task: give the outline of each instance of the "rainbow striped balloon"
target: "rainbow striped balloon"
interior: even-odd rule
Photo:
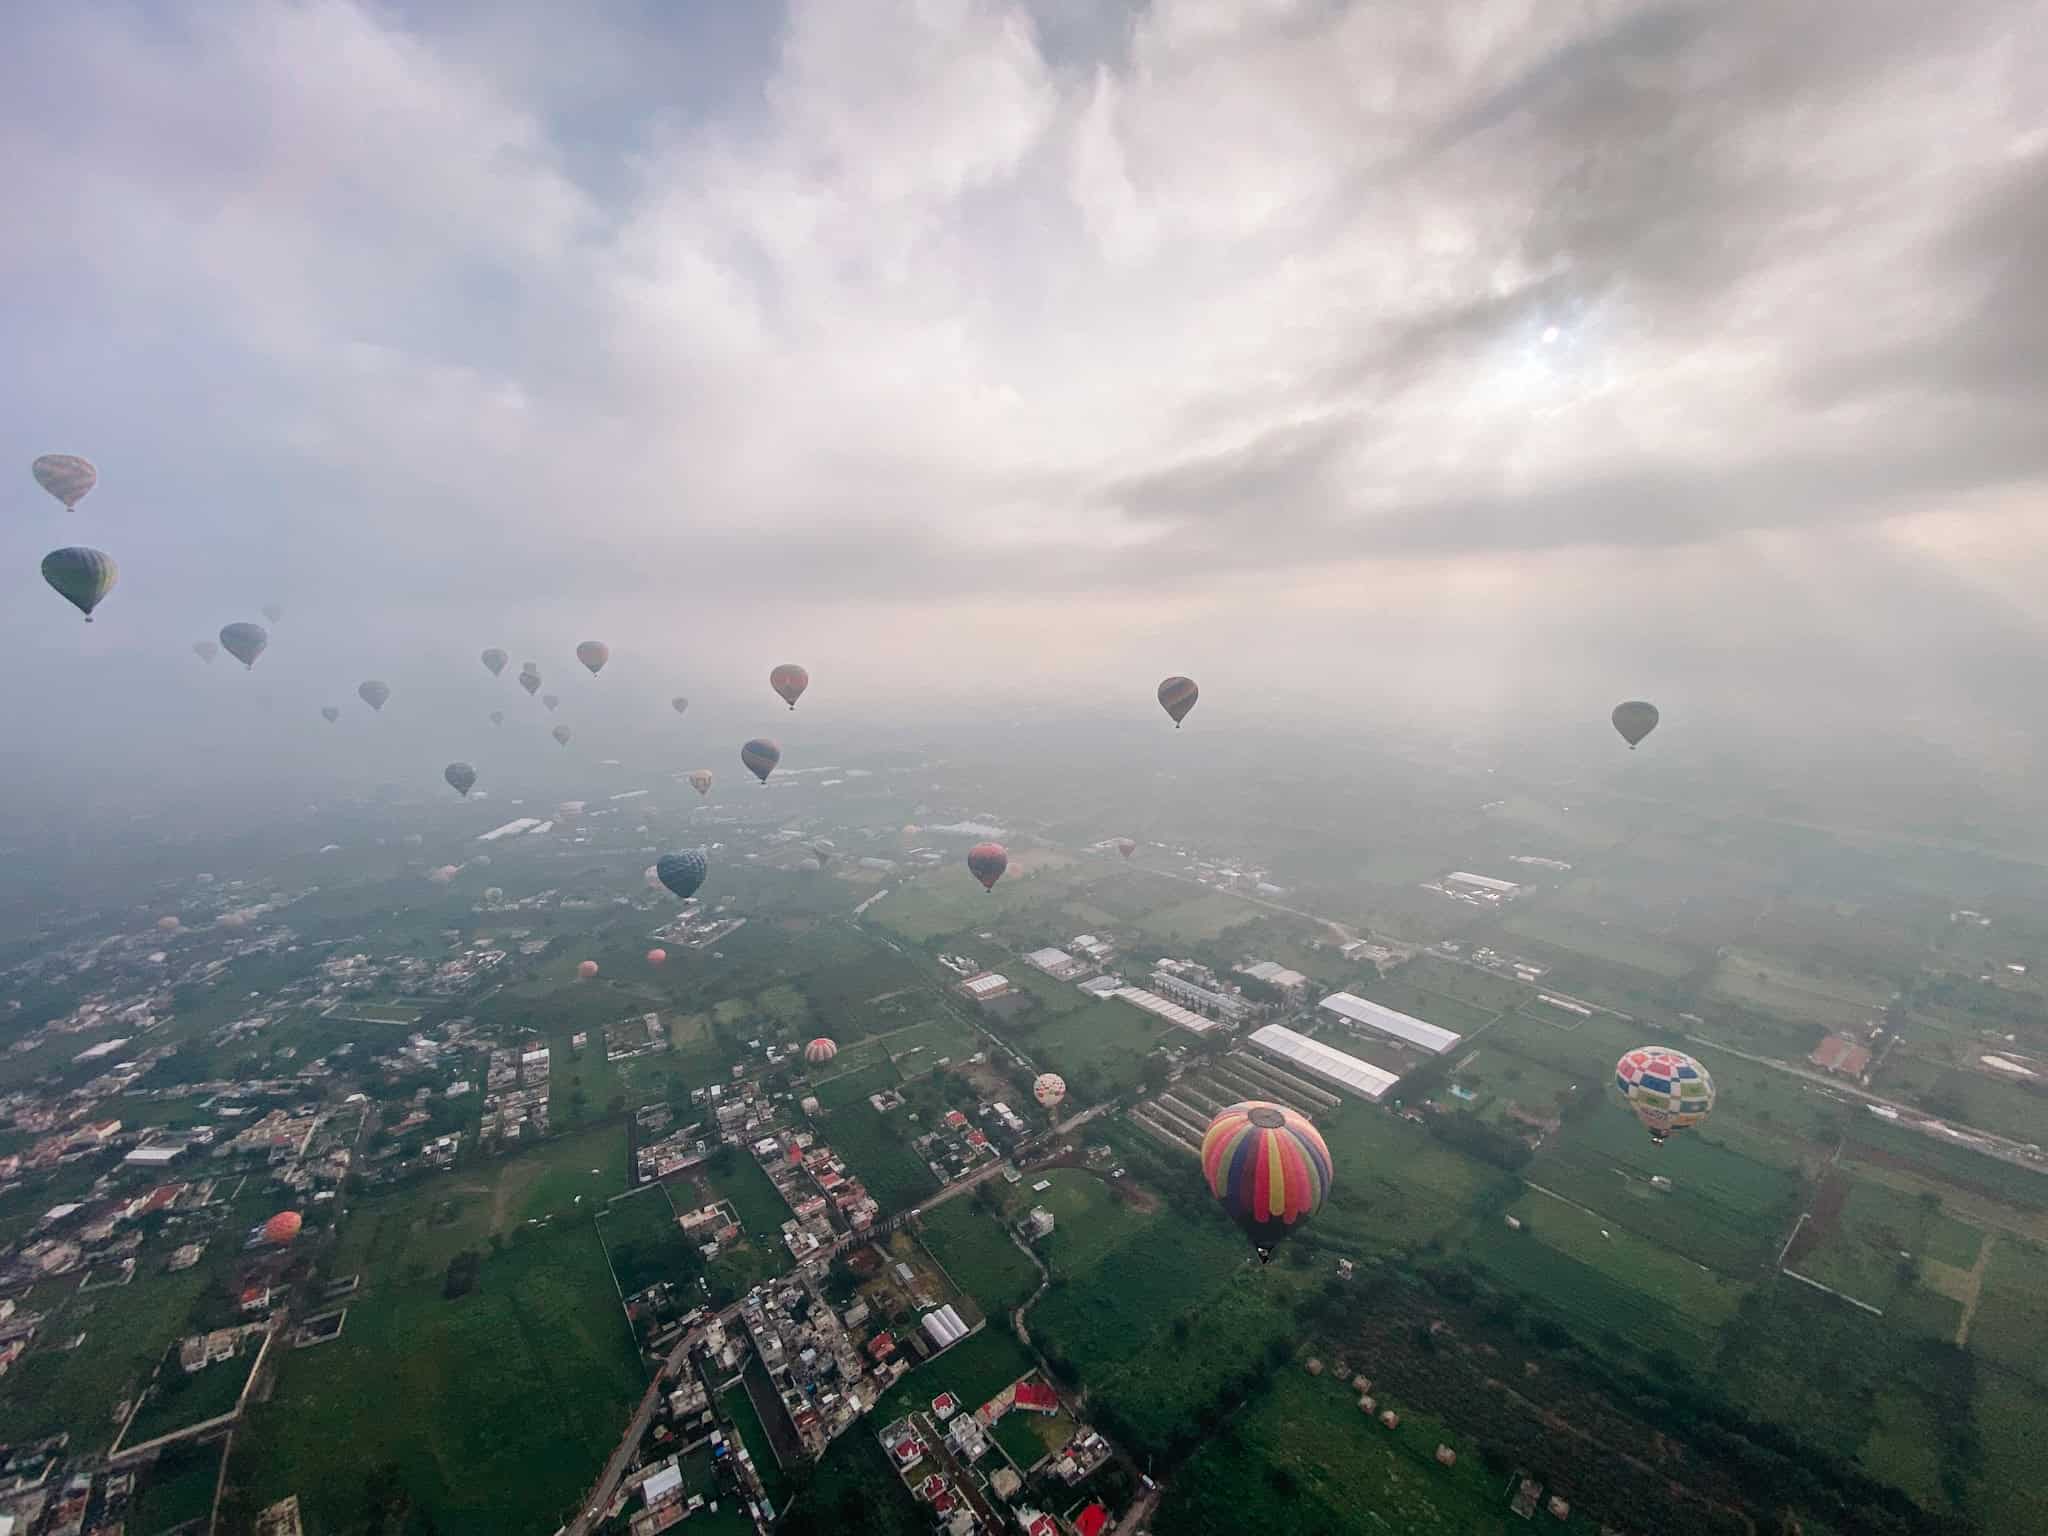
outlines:
[[[1672,1131],[1693,1127],[1705,1120],[1713,1108],[1715,1092],[1709,1073],[1694,1057],[1658,1045],[1631,1049],[1617,1061],[1616,1083],[1628,1106],[1648,1130],[1654,1142],[1662,1143]]]
[[[1249,1100],[1224,1109],[1210,1122],[1202,1147],[1202,1166],[1212,1192],[1230,1217],[1249,1236],[1262,1262],[1269,1261],[1274,1245],[1314,1214],[1326,1197],[1333,1179],[1333,1163],[1322,1136],[1308,1119],[1282,1104]]]

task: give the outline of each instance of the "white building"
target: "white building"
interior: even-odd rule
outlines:
[[[1224,1027],[1219,1021],[1208,1018],[1167,999],[1140,988],[1125,986],[1116,988],[1112,995],[1164,1020],[1199,1036],[1205,1036]]]
[[[1003,996],[1009,991],[1010,985],[1006,977],[994,972],[984,972],[959,982],[959,989],[977,1002],[984,1002]]]
[[[1458,886],[1496,900],[1510,899],[1522,889],[1514,882],[1463,871],[1456,871],[1447,875],[1444,881],[1445,885]]]
[[[1284,1026],[1269,1023],[1246,1036],[1250,1044],[1302,1074],[1346,1092],[1376,1102],[1399,1081],[1396,1075]]]
[[[1458,1043],[1460,1035],[1344,991],[1326,996],[1319,1005],[1320,1012],[1352,1029],[1379,1033],[1439,1055]]]
[[[1025,955],[1026,963],[1057,980],[1067,980],[1079,976],[1088,969],[1087,965],[1060,949],[1052,947],[1045,947]]]
[[[1309,978],[1301,972],[1280,966],[1277,962],[1266,960],[1239,967],[1240,973],[1278,988],[1292,996],[1305,995],[1309,985]]]

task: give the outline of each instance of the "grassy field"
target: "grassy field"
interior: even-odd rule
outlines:
[[[597,1208],[596,1227],[622,1295],[631,1296],[662,1280],[681,1280],[701,1267],[675,1220],[675,1213],[664,1187],[656,1184]]]
[[[1105,1097],[1125,1091],[1139,1083],[1144,1059],[1154,1047],[1172,1037],[1185,1044],[1194,1038],[1120,1000],[1108,999],[1091,1003],[1041,1025],[1019,1043],[1036,1060],[1062,1075],[1076,1094],[1084,1082],[1096,1086]]]
[[[1358,994],[1401,1012],[1460,1034],[1469,1034],[1497,1017],[1497,1011],[1481,1003],[1417,984],[1402,974],[1367,982],[1358,989]]]
[[[1236,1536],[1244,1530],[1247,1510],[1258,1510],[1260,1523],[1291,1532],[1432,1531],[1477,1536],[1527,1529],[1508,1512],[1499,1481],[1469,1449],[1454,1468],[1439,1467],[1433,1457],[1438,1443],[1461,1444],[1454,1428],[1403,1410],[1400,1426],[1391,1432],[1361,1413],[1348,1386],[1329,1377],[1312,1378],[1297,1365],[1281,1368],[1268,1390],[1181,1470],[1152,1527],[1163,1536]],[[1561,1525],[1545,1516],[1545,1529],[1580,1530],[1579,1524]]]
[[[2048,1134],[2048,1099],[2014,1082],[1996,1078],[1978,1070],[1952,1068],[1902,1050],[1888,1056],[1873,1086],[1890,1097],[1917,1104],[1934,1113],[2026,1142],[2040,1143]],[[1975,1059],[1977,1043],[1972,1041],[1965,1059]]]
[[[757,1161],[745,1150],[737,1150],[729,1172],[713,1172],[701,1167],[696,1171],[700,1193],[703,1199],[721,1198],[731,1202],[745,1232],[752,1237],[764,1232],[778,1233],[783,1222],[791,1218],[788,1205]]]
[[[1732,1317],[1746,1288],[1656,1243],[1638,1237],[1599,1216],[1589,1215],[1575,1206],[1531,1192],[1509,1208],[1524,1224],[1520,1235],[1565,1254],[1615,1283],[1635,1287],[1664,1305],[1676,1307],[1703,1334],[1716,1330]]]
[[[603,1250],[587,1219],[524,1231],[510,1246],[484,1258],[474,1291],[444,1300],[440,1266],[415,1281],[402,1278],[417,1260],[408,1246],[381,1253],[338,1341],[283,1355],[271,1400],[251,1407],[236,1443],[231,1478],[261,1504],[297,1492],[310,1528],[343,1532],[363,1525],[366,1480],[385,1469],[442,1533],[494,1532],[554,1521],[571,1510],[611,1448],[643,1380],[639,1360],[618,1307]]]
[[[224,1446],[218,1443],[201,1446],[172,1446],[142,1476],[139,1490],[128,1510],[124,1526],[136,1536],[157,1536],[189,1520],[204,1520],[212,1507]]]
[[[770,1502],[780,1505],[786,1482],[784,1474],[744,1380],[723,1395],[723,1405],[754,1463]],[[758,1360],[750,1358],[746,1369],[771,1396],[773,1391]]]
[[[1832,974],[1805,974],[1775,955],[1730,950],[1725,953],[1714,975],[1712,990],[1722,997],[1771,1013],[1832,1027],[1854,1026],[1866,1022],[1884,1006],[1891,990],[1874,982]]]
[[[1140,1229],[1107,1250],[1091,1250],[1086,1265],[1070,1269],[1064,1256],[1057,1262],[1053,1287],[1029,1314],[1032,1328],[1067,1358],[1084,1365],[1083,1379],[1092,1383],[1099,1368],[1121,1364],[1147,1348],[1152,1334],[1165,1322],[1185,1314],[1248,1262],[1245,1247],[1235,1234],[1181,1222],[1169,1207],[1148,1217]]]
[[[925,1216],[922,1229],[925,1244],[958,1286],[978,1302],[983,1312],[999,1321],[1029,1296],[1039,1283],[1038,1271],[1012,1241],[1004,1227],[995,1218],[978,1210],[970,1199],[956,1198]]]
[[[1684,947],[1647,934],[1560,910],[1518,907],[1503,925],[1508,934],[1525,937],[1599,960],[1671,978],[1680,977],[1693,967],[1695,957]]]
[[[813,1093],[825,1110],[831,1111],[863,1103],[874,1094],[897,1086],[901,1080],[894,1066],[885,1058],[871,1063],[864,1068],[813,1084]]]
[[[1904,1294],[1917,1285],[1918,1261],[1929,1260],[1963,1271],[1975,1265],[1983,1234],[1943,1212],[1937,1199],[1915,1199],[1887,1186],[1864,1180],[1852,1180],[1845,1200],[1830,1230],[1819,1244],[1801,1255],[1794,1267],[1801,1273],[1888,1311],[1895,1309]]]
[[[844,1158],[849,1168],[860,1176],[885,1217],[917,1202],[937,1187],[929,1169],[899,1134],[891,1119],[862,1101],[828,1113],[820,1129],[825,1140]]]
[[[1969,1346],[1973,1352],[2032,1378],[2037,1383],[2048,1384],[2048,1251],[2012,1238],[1999,1239],[1983,1275],[1979,1305],[1970,1325]]]
[[[1109,1251],[1149,1228],[1149,1216],[1116,1199],[1106,1180],[1093,1173],[1073,1168],[1056,1168],[1021,1183],[1008,1193],[1008,1212],[1013,1218],[1034,1205],[1045,1209],[1055,1217],[1055,1230],[1038,1244],[1039,1255],[1057,1273],[1081,1275]],[[1040,1181],[1049,1185],[1044,1191],[1034,1188]]]
[[[932,1399],[945,1392],[953,1393],[968,1412],[980,1406],[1026,1373],[1036,1369],[1036,1361],[1003,1322],[994,1321],[906,1376],[881,1398],[868,1420],[877,1429],[914,1408],[924,1409]]]
[[[895,886],[887,897],[870,910],[866,918],[913,942],[921,943],[985,925],[992,914],[988,910],[997,896],[992,892],[989,901],[963,869],[956,873],[951,869],[929,873]]]
[[[2048,1487],[2039,1475],[2042,1435],[2048,1432],[2048,1392],[2000,1371],[1981,1372],[1974,1417],[1982,1443],[1982,1466],[1969,1500],[1970,1510],[1982,1523],[1987,1536],[2031,1536],[2048,1529]]]
[[[255,1365],[262,1338],[258,1335],[243,1342],[242,1352],[233,1359],[218,1362],[190,1375],[181,1368],[174,1350],[170,1352],[150,1392],[125,1434],[123,1446],[133,1446],[232,1412]]]
[[[1138,926],[1147,935],[1166,943],[1185,941],[1215,941],[1228,930],[1259,918],[1263,914],[1260,909],[1235,896],[1213,893],[1150,911],[1139,919]]]
[[[1312,1230],[1317,1241],[1343,1252],[1386,1252],[1425,1242],[1448,1232],[1481,1189],[1502,1177],[1501,1173],[1439,1143],[1424,1129],[1375,1107],[1348,1103],[1335,1114],[1316,1117],[1337,1169],[1331,1193]],[[1199,1178],[1190,1160],[1190,1177]]]

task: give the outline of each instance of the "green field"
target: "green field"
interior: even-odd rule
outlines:
[[[1007,1192],[1007,1209],[1012,1219],[1034,1206],[1045,1208],[1055,1219],[1055,1231],[1039,1241],[1038,1250],[1043,1261],[1057,1273],[1081,1275],[1109,1251],[1152,1227],[1152,1219],[1116,1198],[1107,1181],[1094,1173],[1072,1168],[1055,1168],[1023,1181]],[[1040,1181],[1049,1185],[1044,1191],[1034,1188]]]
[[[403,1005],[345,1001],[325,1011],[323,1017],[339,1022],[361,1022],[408,1026],[416,1024],[423,1015],[419,1008]]]
[[[1462,1444],[1454,1428],[1401,1408],[1401,1424],[1391,1432],[1359,1411],[1350,1388],[1330,1377],[1312,1378],[1297,1365],[1282,1368],[1265,1391],[1178,1474],[1152,1528],[1165,1536],[1241,1536],[1249,1510],[1272,1529],[1303,1533],[1436,1531],[1463,1536],[1499,1536],[1529,1528],[1509,1513],[1498,1480],[1468,1447],[1455,1468],[1442,1468],[1433,1458],[1438,1443]],[[1575,1521],[1565,1526],[1543,1516],[1546,1530],[1593,1529]]]
[[[223,1450],[221,1443],[200,1446],[184,1445],[170,1447],[141,1475],[139,1490],[127,1512],[125,1527],[137,1536],[156,1536],[190,1520],[204,1520],[212,1508]]]
[[[1778,956],[1730,950],[1723,957],[1714,975],[1712,990],[1723,997],[1771,1013],[1832,1027],[1852,1027],[1868,1021],[1884,1007],[1891,990],[1875,981],[1830,974],[1806,974]]]
[[[438,1264],[419,1280],[403,1278],[418,1262],[410,1245],[379,1253],[339,1340],[282,1355],[270,1401],[251,1405],[236,1443],[231,1477],[259,1505],[297,1492],[310,1529],[340,1531],[361,1528],[368,1481],[383,1472],[445,1533],[489,1533],[555,1521],[572,1510],[613,1445],[643,1379],[636,1351],[618,1306],[602,1247],[586,1218],[523,1231],[511,1244],[484,1257],[473,1291],[446,1300]],[[440,1244],[425,1240],[421,1254],[439,1253]]]
[[[1927,1111],[2022,1141],[2040,1143],[2048,1134],[2048,1100],[2023,1085],[1975,1070],[1953,1068],[1904,1051],[1895,1051],[1887,1057],[1874,1085],[1889,1097],[1919,1105]],[[1972,1042],[1965,1059],[1977,1056],[1976,1042]]]
[[[1501,1173],[1436,1141],[1426,1130],[1377,1107],[1348,1103],[1334,1114],[1316,1117],[1337,1169],[1332,1191],[1308,1234],[1315,1243],[1351,1255],[1404,1249],[1447,1233],[1482,1189],[1502,1178]],[[1189,1176],[1200,1180],[1190,1159]]]
[[[658,1282],[684,1280],[703,1266],[681,1231],[665,1187],[656,1183],[597,1208],[596,1226],[622,1296],[632,1296]]]
[[[780,1506],[786,1480],[770,1439],[755,1407],[746,1382],[742,1381],[723,1394],[723,1404],[751,1458],[770,1502]],[[773,1396],[773,1389],[757,1359],[750,1358],[746,1369],[766,1395]]]
[[[877,1429],[911,1410],[928,1408],[930,1400],[945,1392],[952,1392],[968,1412],[978,1407],[1037,1366],[1035,1360],[1002,1321],[992,1321],[924,1365],[913,1370],[880,1398],[868,1421]]]
[[[1972,1352],[2030,1377],[2038,1384],[2048,1385],[2048,1250],[2004,1236],[1997,1242],[1984,1272],[1978,1308],[1970,1324],[1969,1345]]]
[[[259,1334],[244,1341],[241,1352],[234,1359],[219,1361],[194,1374],[184,1372],[173,1349],[167,1356],[145,1401],[124,1433],[123,1447],[141,1445],[148,1441],[233,1412],[257,1360],[263,1340]]]
[[[956,1198],[925,1215],[921,1229],[926,1246],[959,1287],[975,1299],[984,1313],[999,1322],[1015,1307],[1027,1299],[1040,1282],[1037,1269],[1016,1246],[1000,1221],[976,1208],[971,1199]]]
[[[822,1107],[828,1111],[862,1103],[872,1095],[897,1086],[901,1080],[895,1068],[885,1057],[857,1070],[839,1074],[827,1080],[814,1081],[812,1091]]]
[[[783,1222],[790,1219],[789,1207],[767,1174],[749,1152],[736,1148],[728,1172],[702,1167],[695,1170],[698,1185],[705,1198],[721,1198],[731,1202],[744,1232],[753,1240],[764,1233],[778,1234]]]
[[[1166,943],[1217,940],[1229,929],[1252,921],[1263,915],[1260,909],[1235,896],[1214,893],[1147,912],[1139,921],[1139,927],[1147,934]]]
[[[1029,1055],[1066,1079],[1072,1095],[1083,1103],[1128,1091],[1141,1080],[1144,1059],[1159,1043],[1188,1043],[1194,1038],[1121,1000],[1107,999],[1093,1002],[1057,1018],[1048,1019],[1019,1042]]]
[[[1672,978],[1682,976],[1694,966],[1694,955],[1684,947],[1648,934],[1573,914],[1563,910],[1518,906],[1503,926],[1507,932],[1610,963]]]
[[[1572,1205],[1531,1192],[1511,1206],[1509,1213],[1522,1220],[1524,1230],[1515,1236],[1558,1250],[1618,1285],[1637,1288],[1656,1301],[1683,1312],[1689,1326],[1707,1335],[1731,1319],[1747,1287],[1725,1278],[1653,1242],[1638,1237],[1602,1217],[1588,1214]]]
[[[1889,1312],[1896,1311],[1918,1284],[1919,1261],[1929,1260],[1965,1271],[1975,1265],[1983,1234],[1943,1212],[1937,1200],[1912,1198],[1885,1185],[1855,1179],[1832,1227],[1819,1244],[1801,1255],[1794,1267],[1803,1274]],[[1952,1320],[1946,1334],[1955,1334]]]
[[[897,1123],[906,1111],[900,1110],[887,1117],[862,1101],[828,1113],[819,1129],[823,1137],[863,1182],[885,1217],[916,1203],[937,1188],[930,1171],[899,1134]]]

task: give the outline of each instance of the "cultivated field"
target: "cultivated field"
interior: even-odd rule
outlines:
[[[926,1245],[959,1287],[975,1298],[984,1313],[1001,1322],[1011,1309],[1026,1300],[1040,1281],[1037,1270],[1013,1242],[998,1220],[976,1208],[971,1199],[957,1198],[929,1213],[923,1220],[922,1232]]]

